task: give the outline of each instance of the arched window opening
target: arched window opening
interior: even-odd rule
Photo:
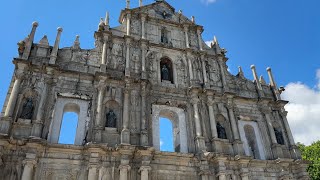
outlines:
[[[260,159],[260,155],[257,142],[255,132],[253,127],[249,125],[245,125],[244,128],[245,133],[245,137],[246,137],[250,155],[251,155],[256,159]]]
[[[172,84],[174,83],[173,80],[173,68],[171,60],[168,59],[168,58],[164,58],[160,61],[161,77],[161,81],[164,82],[171,82]]]
[[[285,144],[282,131],[281,132],[280,128],[274,128],[274,130],[276,138],[278,144],[284,145]]]
[[[176,151],[178,147],[175,147],[174,149],[174,137],[173,126],[172,122],[168,119],[163,117],[160,117],[160,151],[174,152]]]
[[[60,132],[58,144],[75,144],[76,132],[78,124],[78,114],[74,112],[65,112],[63,116]]]

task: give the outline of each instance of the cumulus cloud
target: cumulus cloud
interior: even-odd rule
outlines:
[[[316,75],[318,81],[317,85],[313,88],[306,85],[300,82],[290,83],[286,86],[286,91],[282,94],[282,98],[291,102],[285,107],[288,112],[288,120],[296,142],[300,142],[309,145],[315,141],[320,140],[320,69],[318,69]]]
[[[205,41],[206,44],[210,47],[211,47],[211,43],[213,43],[213,41]]]
[[[207,4],[207,5],[213,3],[217,1],[215,0],[201,0],[201,2]]]

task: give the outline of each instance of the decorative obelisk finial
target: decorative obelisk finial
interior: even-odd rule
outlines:
[[[35,35],[36,31],[37,28],[39,24],[37,23],[39,22],[33,22],[32,27],[31,33],[29,34],[27,42],[26,42],[24,51],[22,55],[22,59],[27,60],[29,57],[31,50]]]
[[[51,53],[50,58],[49,64],[55,64],[56,62],[58,52],[59,46],[61,35],[61,34],[63,30],[61,27],[58,27],[57,32],[57,34],[54,46]]]
[[[142,7],[143,5],[143,0],[139,0],[139,7]]]
[[[126,8],[129,9],[130,9],[130,0],[126,0]]]

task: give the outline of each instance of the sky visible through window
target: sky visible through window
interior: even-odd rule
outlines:
[[[173,137],[173,128],[172,124],[170,120],[166,118],[162,118],[161,116],[160,121],[160,149],[161,151],[174,152]]]
[[[63,117],[60,134],[59,139],[59,144],[74,144],[75,140],[76,132],[78,121],[78,117],[77,113],[71,112],[66,112]]]

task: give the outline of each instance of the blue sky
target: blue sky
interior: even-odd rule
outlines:
[[[320,139],[320,129],[313,129],[320,126],[319,112],[320,106],[319,84],[320,74],[316,72],[320,67],[320,0],[315,0],[220,0],[166,0],[178,10],[182,9],[184,14],[188,17],[195,16],[197,23],[204,26],[203,40],[210,41],[216,35],[221,45],[228,50],[230,72],[236,75],[239,64],[243,69],[247,78],[252,79],[252,74],[250,70],[250,64],[256,64],[259,75],[263,75],[267,80],[266,67],[271,66],[278,85],[286,86],[287,91],[283,96],[293,103],[287,107],[289,112],[288,117],[296,139],[306,143],[311,143],[310,136]],[[53,1],[43,0],[12,0],[2,2],[0,9],[1,24],[0,33],[0,75],[0,106],[2,107],[13,71],[12,58],[17,56],[17,42],[25,38],[31,29],[31,23],[36,20],[39,24],[35,40],[37,42],[46,34],[52,46],[54,42],[57,27],[61,26],[64,30],[62,36],[60,47],[71,46],[77,34],[80,34],[81,48],[92,48],[94,44],[93,32],[97,29],[100,17],[104,17],[107,10],[111,14],[111,26],[117,26],[119,11],[125,7],[125,0],[93,0],[89,1],[81,0],[57,0]],[[131,2],[131,7],[137,7],[139,0],[135,0]],[[145,5],[154,1],[144,0]],[[304,128],[300,128],[303,124]],[[306,134],[311,132],[314,134]]]

